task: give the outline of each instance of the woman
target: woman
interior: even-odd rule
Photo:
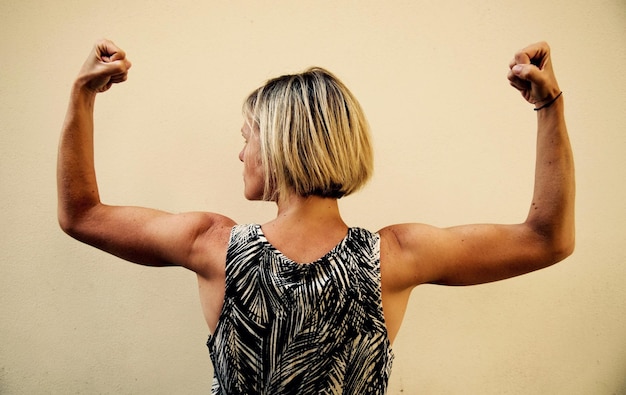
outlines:
[[[135,263],[153,266],[179,265],[196,272],[203,310],[211,335],[208,343],[215,370],[213,394],[316,394],[320,393],[377,394],[385,392],[393,356],[390,347],[400,327],[412,288],[420,284],[471,285],[504,279],[546,267],[567,257],[574,248],[574,172],[572,155],[565,124],[563,99],[552,69],[549,46],[544,42],[531,45],[518,52],[510,64],[509,81],[538,112],[537,153],[534,195],[526,222],[514,225],[480,224],[442,229],[422,224],[391,225],[374,233],[358,228],[350,228],[341,218],[336,200],[355,191],[367,181],[372,171],[372,152],[367,124],[357,100],[335,76],[319,68],[270,80],[245,100],[242,134],[246,143],[239,156],[244,168],[245,197],[250,200],[267,200],[277,203],[277,218],[265,224],[239,225],[223,215],[205,212],[171,214],[146,208],[110,206],[100,202],[93,161],[93,110],[96,95],[125,80],[131,64],[123,51],[108,40],[97,42],[74,84],[60,142],[58,164],[59,220],[62,229],[76,239]]]

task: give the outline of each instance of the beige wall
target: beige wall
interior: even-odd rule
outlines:
[[[0,1],[0,219],[0,394],[84,393],[149,394],[207,394],[212,373],[205,343],[207,331],[202,320],[193,275],[180,269],[152,269],[134,266],[82,245],[63,235],[56,225],[55,168],[56,144],[72,80],[96,38],[109,37],[125,48],[134,64],[128,82],[97,98],[97,165],[103,198],[110,203],[142,205],[174,211],[207,210],[222,212],[241,222],[264,222],[275,212],[271,204],[244,202],[238,160],[241,99],[266,78],[312,65],[326,66],[340,76],[361,100],[373,128],[378,168],[367,189],[341,203],[348,222],[375,230],[393,222],[418,221],[443,226],[473,222],[511,222],[523,220],[530,201],[534,159],[534,112],[506,82],[507,63],[517,49],[543,38],[553,46],[555,67],[567,102],[567,115],[578,168],[577,251],[563,263],[541,272],[500,283],[467,288],[425,286],[416,290],[395,347],[396,359],[389,394],[626,394],[626,202],[626,72],[626,5],[623,0],[577,1],[335,1],[33,1]]]

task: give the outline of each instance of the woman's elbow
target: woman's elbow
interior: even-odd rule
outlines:
[[[543,261],[545,261],[547,266],[560,262],[572,255],[575,249],[575,235],[573,231],[569,232],[565,232],[557,235],[542,236],[543,240],[542,244],[543,246],[542,251]]]
[[[57,216],[58,223],[62,231],[69,236],[76,239],[80,239],[80,232],[81,226],[79,221],[71,216],[61,212]]]
[[[562,238],[565,240],[560,240],[560,242],[556,243],[555,250],[555,254],[557,258],[557,262],[561,261],[572,255],[575,249],[575,236],[573,232],[567,237]]]
[[[84,241],[88,232],[90,220],[89,221],[88,211],[83,211],[79,212],[70,210],[66,210],[59,208],[57,215],[58,223],[62,231],[71,237],[80,241]]]
[[[574,253],[575,243],[573,239],[571,241],[559,243],[552,247],[552,259],[554,263],[560,262]]]
[[[547,267],[557,263],[567,258],[574,252],[575,246],[575,230],[573,224],[564,224],[544,223],[529,221],[525,222],[525,231],[530,254],[529,259],[533,261],[535,267],[540,268]]]

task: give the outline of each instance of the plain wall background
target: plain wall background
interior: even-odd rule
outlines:
[[[133,65],[127,82],[98,97],[96,108],[96,159],[102,197],[107,203],[141,205],[172,211],[207,210],[225,213],[240,222],[264,222],[274,215],[273,204],[246,202],[242,196],[240,149],[241,103],[246,94],[271,77],[319,64],[338,74],[360,99],[373,129],[377,165],[374,179],[362,192],[341,202],[347,222],[374,230],[391,223],[412,221],[444,226],[476,222],[515,222],[524,220],[531,199],[534,162],[535,114],[505,78],[513,52],[533,42],[546,39],[553,48],[554,65],[566,102],[566,113],[577,165],[577,249],[572,257],[549,269],[503,282],[467,288],[424,286],[415,291],[402,329],[394,345],[396,355],[389,394],[626,394],[626,185],[626,78],[626,3],[622,0],[590,1],[348,1],[50,1],[0,1],[0,219],[0,393],[5,394],[206,394],[213,374],[205,344],[208,333],[200,312],[194,274],[177,268],[155,269],[131,265],[68,238],[57,227],[55,169],[57,142],[72,81],[97,38],[109,37],[126,50]]]

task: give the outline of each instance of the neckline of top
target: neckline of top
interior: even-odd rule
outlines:
[[[349,227],[345,236],[332,248],[322,256],[310,262],[299,262],[292,259],[287,256],[270,242],[265,235],[260,224],[253,224],[257,236],[262,243],[267,246],[269,250],[279,257],[281,262],[291,265],[295,265],[299,267],[309,267],[323,262],[336,253],[346,242],[350,237],[353,231],[353,228]]]

